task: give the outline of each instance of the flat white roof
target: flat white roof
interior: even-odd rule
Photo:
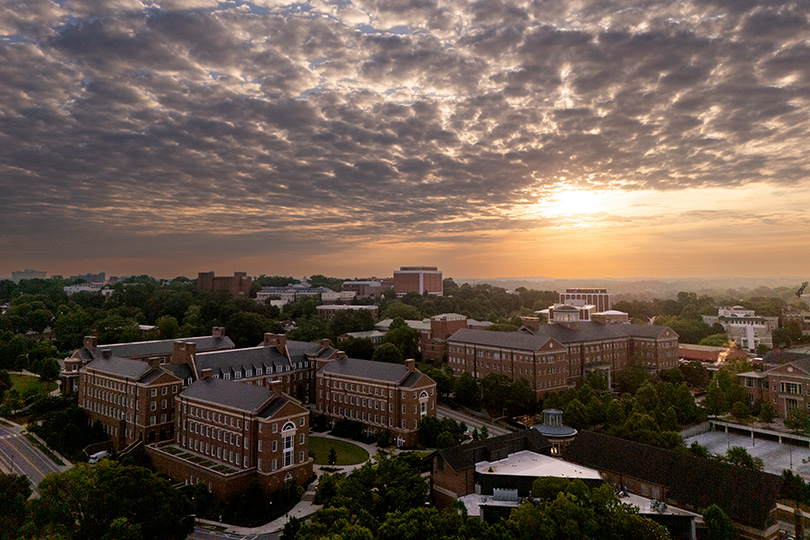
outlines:
[[[601,476],[598,471],[549,456],[538,454],[531,451],[525,450],[511,454],[505,459],[493,462],[481,461],[476,464],[476,473],[485,474],[506,475],[540,477],[557,477],[601,480]]]

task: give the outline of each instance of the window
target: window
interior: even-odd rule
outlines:
[[[294,453],[294,435],[291,435],[283,437],[283,463],[282,467],[287,467],[293,465]]]
[[[150,409],[151,411],[155,411],[157,408],[157,402],[153,401],[150,404]]]
[[[272,471],[278,470],[277,469],[277,459],[273,459],[272,462]]]
[[[157,388],[152,388],[151,391],[151,397],[157,397]]]
[[[781,382],[781,393],[797,394],[801,394],[801,384],[788,382]]]
[[[277,440],[273,440],[272,443],[272,451],[275,452],[277,451],[278,447],[277,442],[278,442]]]
[[[299,436],[299,443],[303,445],[305,442],[305,434],[303,433],[302,432]]]
[[[167,395],[168,391],[168,387],[164,386],[162,389],[162,395]]]
[[[165,399],[164,398],[161,402],[161,409],[166,409],[167,407],[167,400]]]

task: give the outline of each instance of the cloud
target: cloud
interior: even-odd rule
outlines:
[[[804,39],[809,22],[800,2],[543,2],[403,0],[301,3],[188,0],[49,1],[7,2],[0,12],[0,177],[5,213],[0,232],[7,240],[0,253],[10,258],[19,239],[52,247],[52,238],[78,240],[70,245],[92,255],[148,242],[169,252],[176,241],[203,251],[205,244],[178,240],[195,236],[279,243],[292,251],[309,238],[327,239],[323,245],[414,237],[439,240],[497,231],[526,230],[543,224],[516,218],[512,207],[547,197],[562,186],[676,193],[694,188],[739,188],[753,184],[808,187],[807,139],[810,51]]]

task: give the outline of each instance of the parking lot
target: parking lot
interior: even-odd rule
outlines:
[[[763,460],[765,472],[781,475],[784,469],[789,469],[803,477],[806,481],[810,480],[810,449],[806,446],[799,446],[779,443],[775,441],[760,439],[753,439],[749,436],[734,434],[728,434],[722,431],[712,431],[685,440],[687,447],[696,441],[714,454],[724,455],[729,447],[740,446],[746,449],[751,456],[757,457]]]

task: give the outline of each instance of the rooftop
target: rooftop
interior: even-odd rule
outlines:
[[[496,461],[481,461],[475,464],[476,473],[530,477],[545,477],[574,478],[594,480],[602,480],[597,470],[589,468],[528,450],[524,450],[513,453],[504,459]]]
[[[208,378],[196,381],[184,389],[179,397],[199,400],[247,412],[257,412],[267,404],[274,394],[269,388],[214,378]]]

